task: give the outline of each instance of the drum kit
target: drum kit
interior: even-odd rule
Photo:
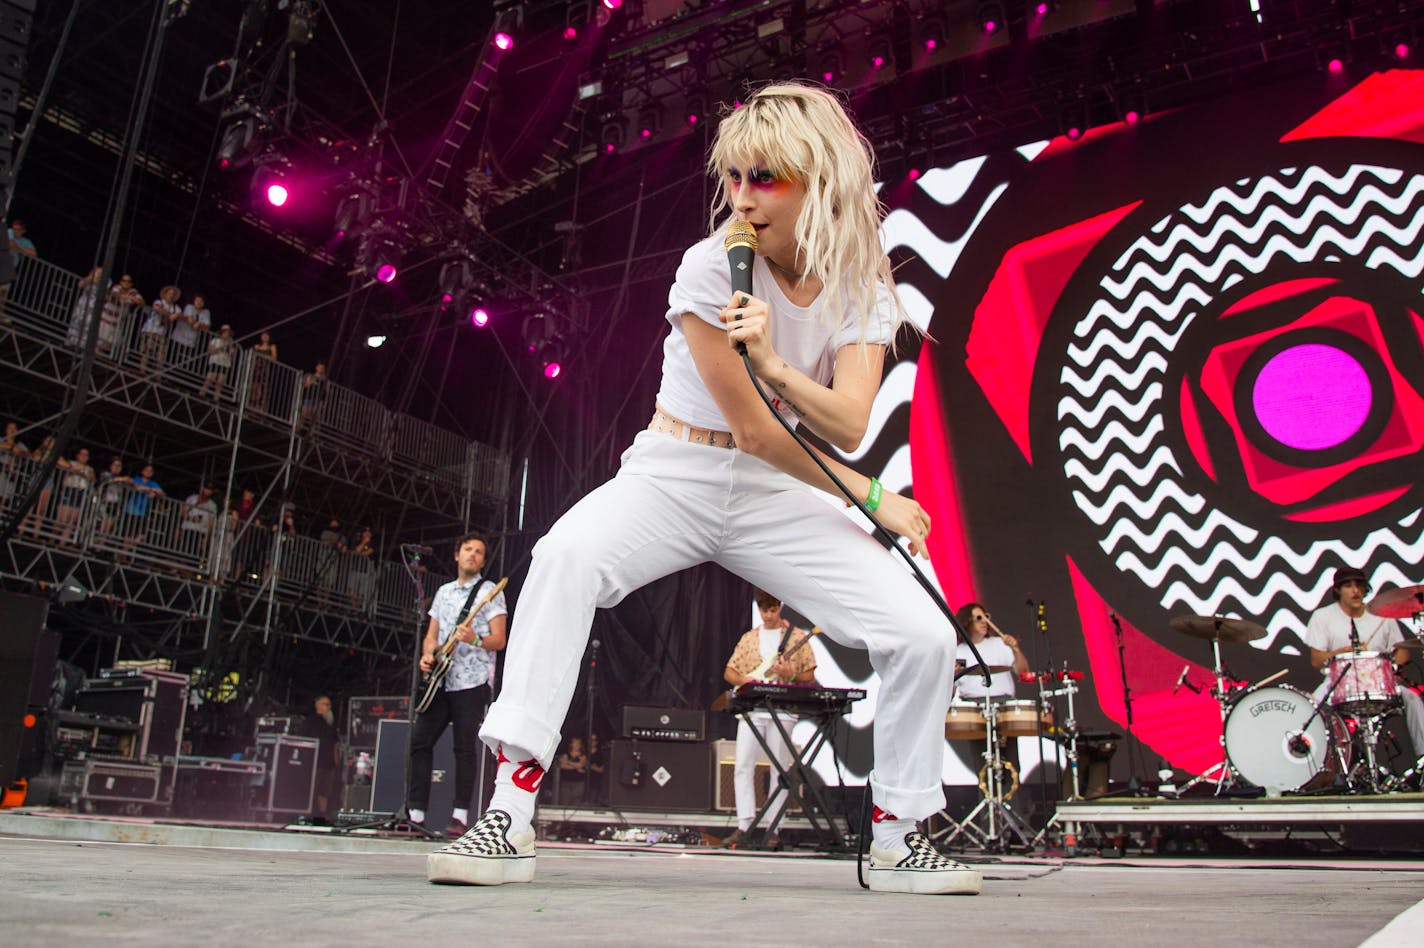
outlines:
[[[1401,788],[1402,780],[1383,768],[1378,749],[1385,721],[1403,709],[1392,653],[1353,649],[1329,658],[1325,683],[1315,697],[1277,680],[1286,673],[1285,669],[1254,684],[1238,682],[1225,671],[1221,658],[1221,643],[1246,643],[1267,636],[1265,628],[1246,620],[1212,616],[1180,616],[1168,623],[1177,632],[1212,642],[1214,680],[1208,689],[1220,708],[1224,760],[1179,788],[1178,795],[1205,781],[1215,780],[1218,795],[1228,786],[1256,786],[1270,796],[1338,787],[1349,793],[1382,793]],[[1406,619],[1424,614],[1424,585],[1382,592],[1367,604],[1368,611],[1383,618]],[[1418,638],[1400,643],[1398,647],[1420,648]]]

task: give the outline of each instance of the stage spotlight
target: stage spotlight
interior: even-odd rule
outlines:
[[[482,328],[488,325],[490,318],[490,314],[484,307],[477,306],[470,310],[469,318],[472,325],[478,328]]]
[[[1003,4],[997,0],[978,0],[975,5],[977,22],[984,33],[991,34],[1005,27],[1007,22]]]
[[[365,190],[344,196],[338,204],[334,220],[334,228],[338,239],[343,239],[365,224],[370,218],[372,207],[371,197]]]
[[[524,24],[524,9],[522,3],[516,3],[507,6],[497,11],[492,29],[492,43],[499,51],[508,51],[515,45],[516,37],[522,29]]]
[[[255,158],[261,149],[258,120],[252,114],[237,119],[225,129],[221,137],[217,153],[217,162],[220,169],[231,170],[246,166]]]
[[[893,63],[893,50],[889,38],[881,37],[872,41],[868,48],[869,65],[873,71],[878,71]]]
[[[1135,125],[1148,115],[1148,109],[1145,94],[1136,87],[1119,95],[1117,104],[1120,118],[1126,125]]]
[[[607,154],[611,154],[623,146],[626,134],[625,123],[621,116],[605,118],[601,126],[600,135],[600,150]]]
[[[549,379],[556,379],[561,373],[562,369],[560,363],[556,361],[545,361],[543,370],[544,376]]]
[[[615,11],[619,9],[623,6],[623,0],[602,0],[603,6],[611,11]]]
[[[645,107],[639,111],[638,119],[639,137],[645,141],[660,133],[662,129],[662,110],[652,107]]]
[[[270,154],[259,159],[253,173],[252,188],[257,202],[265,202],[268,206],[280,208],[287,204],[292,195],[292,186],[288,174],[285,160],[279,155]]]
[[[562,363],[566,358],[566,347],[561,339],[552,339],[541,349],[540,356],[543,367],[543,374],[546,379],[556,379],[562,375]]]
[[[364,269],[378,281],[384,284],[391,284],[398,278],[402,255],[400,248],[389,233],[366,234],[358,259]]]
[[[923,21],[920,28],[920,44],[926,53],[934,53],[944,45],[946,34],[945,22],[939,15],[929,15]]]
[[[1060,133],[1070,141],[1076,141],[1082,138],[1089,127],[1090,118],[1087,103],[1081,99],[1069,103],[1061,109],[1059,118],[1060,124]]]
[[[368,336],[366,340],[366,344],[368,348],[375,349],[382,347],[386,343],[388,336],[376,334]]]
[[[706,95],[699,93],[695,93],[687,96],[685,110],[685,121],[688,126],[695,126],[706,118],[708,113]]]

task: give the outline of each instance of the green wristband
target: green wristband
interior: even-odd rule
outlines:
[[[880,504],[882,497],[883,489],[881,484],[876,477],[871,477],[868,495],[865,504],[866,509],[873,512],[877,510]]]

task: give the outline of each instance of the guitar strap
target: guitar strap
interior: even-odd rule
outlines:
[[[478,592],[483,584],[482,576],[477,576],[471,587],[470,591],[454,625],[456,629],[465,621],[469,614]]]
[[[793,625],[788,625],[784,630],[777,649],[777,654],[782,655],[785,651],[795,628]]]

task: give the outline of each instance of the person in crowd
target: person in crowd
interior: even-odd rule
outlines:
[[[753,680],[803,683],[813,683],[816,666],[815,655],[805,642],[810,633],[795,627],[781,615],[782,602],[763,590],[756,590],[754,597],[762,622],[741,636],[724,670],[724,680],[734,688]],[[737,735],[734,787],[738,824],[737,830],[721,841],[722,846],[732,848],[743,843],[757,812],[755,789],[756,765],[762,755],[762,746],[756,735],[759,731],[784,771],[792,763],[793,751],[786,743],[771,713],[758,711],[739,719]],[[785,788],[778,788],[766,816],[768,824],[780,815],[790,800]],[[789,733],[796,723],[795,716],[781,715],[780,725]],[[765,840],[766,848],[779,849],[779,834],[771,833]],[[757,679],[750,677],[764,666],[768,669]]]
[[[231,325],[223,325],[218,333],[208,341],[208,371],[199,393],[200,398],[211,392],[211,398],[216,405],[222,397],[224,385],[228,378],[236,356],[237,345],[233,337],[233,331]]]
[[[99,295],[99,286],[102,276],[102,267],[96,266],[84,277],[79,280],[74,303],[71,308],[70,322],[66,337],[67,344],[73,348],[79,348],[85,343],[95,302]]]
[[[317,362],[313,371],[304,375],[300,409],[300,428],[303,433],[310,434],[314,432],[319,421],[326,395],[327,375],[325,362]]]
[[[215,485],[203,482],[198,491],[186,497],[182,523],[179,527],[179,547],[183,554],[200,562],[204,566],[198,572],[205,572],[209,543],[218,514],[218,506],[215,499]]]
[[[17,218],[12,220],[7,232],[9,250],[11,257],[8,279],[0,283],[0,325],[10,325],[10,318],[4,314],[4,308],[21,256],[37,257],[37,249],[32,240],[26,236],[27,228],[23,220]]]
[[[263,331],[260,335],[259,343],[253,347],[252,352],[255,357],[252,361],[252,371],[249,392],[249,407],[255,410],[266,412],[268,406],[269,390],[274,372],[274,365],[278,357],[278,350],[269,332]]]
[[[423,826],[429,799],[434,747],[447,726],[453,725],[453,748],[455,760],[455,802],[447,835],[458,837],[468,830],[470,804],[474,792],[480,746],[477,730],[492,693],[496,653],[505,647],[507,608],[502,590],[481,604],[497,585],[483,577],[487,546],[483,536],[468,533],[455,543],[457,578],[439,587],[433,598],[419,666],[427,675],[435,669],[436,655],[453,635],[459,643],[452,653],[449,669],[426,710],[417,716],[412,731],[408,794],[410,820]]]
[[[570,736],[566,750],[558,757],[559,775],[559,803],[568,804],[581,804],[586,800],[590,763],[583,736]]]
[[[60,490],[57,504],[56,521],[60,531],[60,543],[69,544],[74,538],[81,513],[96,482],[95,472],[89,463],[90,453],[87,448],[81,447],[75,451],[74,457],[70,460],[61,459],[57,465],[60,469]]]
[[[731,217],[685,253],[670,293],[661,387],[650,423],[625,453],[619,473],[568,510],[535,547],[512,636],[502,690],[480,733],[500,760],[491,805],[468,834],[427,857],[428,881],[484,885],[533,881],[535,861],[533,810],[541,775],[554,758],[595,613],[658,577],[707,561],[716,562],[826,624],[843,644],[865,648],[882,682],[875,711],[874,768],[867,780],[874,809],[867,884],[874,891],[975,894],[983,883],[979,872],[940,854],[915,824],[943,809],[944,722],[951,698],[955,641],[950,622],[900,561],[819,495],[836,484],[782,426],[800,424],[846,452],[863,440],[888,348],[904,318],[883,244],[872,151],[834,94],[814,86],[782,82],[759,89],[721,120],[707,166],[717,176],[711,219]],[[919,504],[823,453],[819,458],[917,556],[924,551],[931,518]],[[724,241],[733,222],[758,238],[750,268],[756,293],[734,292]],[[775,397],[776,420],[752,382],[758,377]]]
[[[182,311],[182,316],[173,323],[170,338],[171,353],[175,365],[193,375],[206,374],[206,368],[203,359],[208,350],[207,341],[211,326],[211,313],[203,296],[196,293]]]
[[[329,604],[338,587],[339,568],[342,561],[341,553],[344,547],[344,536],[340,519],[333,516],[318,537],[321,547],[317,553],[316,576],[316,591],[319,603]]]
[[[313,802],[310,817],[313,823],[329,825],[335,820],[340,806],[341,787],[340,772],[340,742],[330,695],[322,694],[316,697],[313,703],[313,713],[306,716],[300,730],[301,735],[318,739],[317,766],[313,790]]]
[[[163,368],[169,332],[174,322],[181,318],[182,312],[179,302],[181,291],[176,285],[164,286],[151,307],[144,313],[139,332],[140,372],[147,373],[152,365],[153,371],[159,371]]]
[[[353,540],[343,551],[349,555],[347,560],[349,569],[347,586],[348,598],[353,609],[362,609],[370,595],[374,570],[374,559],[375,549],[372,531],[369,527],[364,527],[358,532]]]
[[[123,462],[121,457],[115,456],[111,460],[106,471],[99,475],[97,492],[99,520],[97,532],[101,535],[109,535],[112,531],[119,515],[127,492],[132,482],[132,478],[123,475]]]
[[[53,473],[47,478],[35,502],[21,523],[20,533],[38,538],[42,520],[49,515],[49,505],[55,482]],[[55,453],[57,439],[52,435],[46,435],[38,446],[31,454],[31,460],[41,466]],[[55,468],[60,466],[58,461]]]
[[[0,439],[0,511],[8,513],[12,498],[22,482],[26,466],[17,462],[16,457],[29,458],[30,450],[19,438],[19,424],[10,420],[5,426],[3,439]]]
[[[602,744],[598,732],[594,731],[589,737],[589,776],[586,794],[588,803],[607,803],[605,780],[607,762],[606,757],[606,746]]]
[[[103,356],[113,356],[119,341],[124,321],[144,305],[144,298],[135,286],[131,275],[123,273],[117,285],[110,288],[101,311],[97,351]]]
[[[147,463],[140,469],[140,474],[132,479],[129,494],[124,506],[124,522],[125,548],[130,551],[146,541],[149,530],[149,520],[154,498],[165,495],[158,481],[154,480],[155,470],[151,463]]]
[[[260,565],[260,542],[255,536],[262,527],[255,492],[243,487],[238,503],[230,510],[230,531],[235,540],[233,554],[231,578],[238,583],[254,577]]]

